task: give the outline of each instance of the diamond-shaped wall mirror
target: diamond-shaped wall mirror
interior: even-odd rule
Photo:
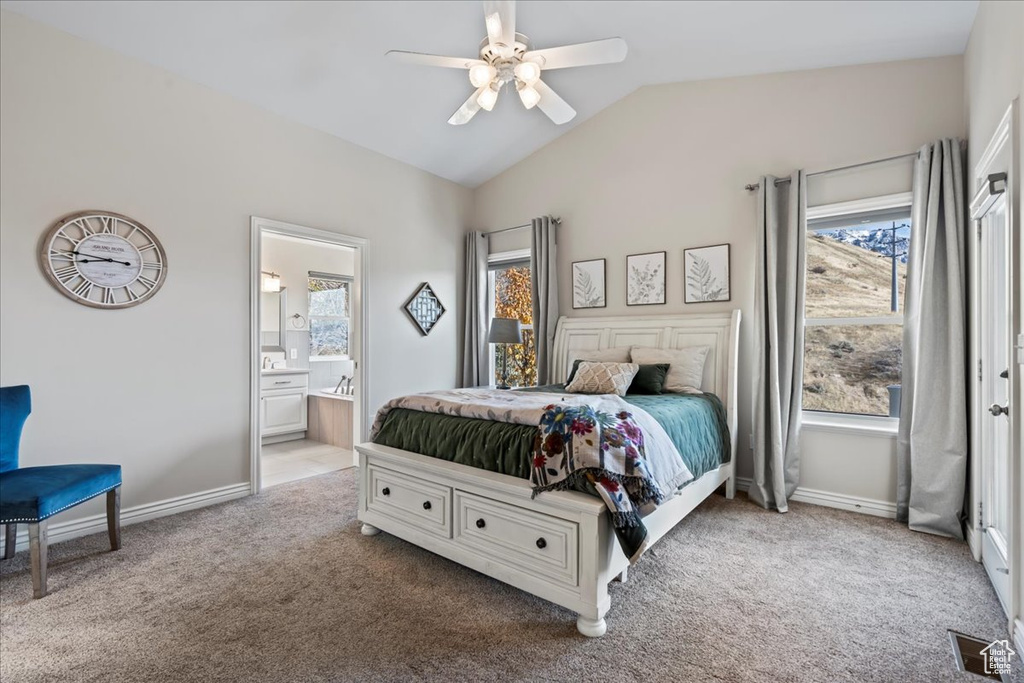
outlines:
[[[428,335],[446,310],[429,284],[425,282],[417,290],[404,306],[405,311],[424,336]]]

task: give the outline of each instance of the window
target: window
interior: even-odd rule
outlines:
[[[310,342],[310,361],[347,359],[349,354],[350,306],[351,277],[322,273],[310,272],[308,280],[308,303]]]
[[[803,388],[803,410],[874,416],[898,416],[902,361],[902,328],[908,252],[911,230],[909,197],[901,195],[808,209],[806,256],[805,345]]]
[[[492,254],[489,258],[488,289],[490,293],[490,317],[518,318],[522,324],[524,344],[507,346],[507,374],[508,384],[513,387],[535,386],[537,381],[536,366],[536,350],[533,333],[531,291],[532,289],[529,250]],[[496,384],[501,384],[501,345],[491,345],[493,374]]]

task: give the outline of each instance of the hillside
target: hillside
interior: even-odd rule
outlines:
[[[887,325],[825,327],[808,325],[805,333],[804,408],[810,410],[885,415],[889,412],[887,386],[900,383],[902,335],[901,324]],[[806,314],[808,318],[858,317],[865,316],[880,317],[893,315],[890,310],[891,259],[860,247],[844,243],[823,235],[811,235],[807,241]],[[897,271],[901,311],[905,292],[906,265],[898,262]]]

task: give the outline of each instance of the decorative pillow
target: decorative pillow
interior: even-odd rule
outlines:
[[[670,367],[662,390],[666,392],[695,394],[702,393],[701,386],[705,362],[709,350],[709,346],[697,346],[680,349],[662,349],[642,347],[633,347],[631,351],[632,362],[640,364],[648,364],[669,363]]]
[[[670,365],[666,364],[640,365],[638,371],[629,387],[627,391],[628,394],[646,394],[651,395],[663,393],[663,388]]]
[[[624,363],[581,361],[574,378],[566,387],[565,391],[569,393],[596,394],[615,394],[623,397],[637,373],[639,366],[631,363]]]
[[[571,370],[565,384],[570,384],[576,372],[576,360],[607,362],[628,363],[631,361],[630,356],[630,347],[615,347],[611,348],[598,350],[570,350],[568,358]]]

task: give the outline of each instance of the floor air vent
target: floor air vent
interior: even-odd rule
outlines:
[[[1009,671],[1005,669],[1009,658],[1006,649],[1010,647],[1010,643],[1006,640],[999,640],[991,642],[969,636],[949,629],[949,634],[958,670],[962,672],[967,672],[998,681],[1009,681]]]

